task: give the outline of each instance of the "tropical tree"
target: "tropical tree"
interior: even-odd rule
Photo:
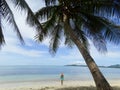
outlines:
[[[112,43],[119,44],[120,42],[120,30],[118,26],[113,22],[109,19],[112,17],[115,17],[119,19],[120,15],[120,2],[117,0],[75,0],[77,1],[71,0],[44,0],[46,7],[44,7],[38,11],[35,15],[29,7],[25,0],[11,0],[16,5],[14,6],[20,7],[21,10],[25,10],[27,13],[27,21],[30,25],[35,27],[38,32],[39,33],[35,36],[39,41],[43,41],[44,38],[48,36],[51,38],[50,43],[50,51],[53,55],[56,52],[60,42],[60,38],[64,36],[65,38],[65,44],[71,47],[71,46],[75,44],[78,48],[84,59],[90,70],[96,84],[97,89],[100,90],[112,90],[111,86],[109,84],[105,78],[100,71],[94,60],[91,56],[89,52],[89,47],[88,49],[89,44],[88,39],[90,39],[98,50],[98,51],[103,52],[107,51],[106,44],[107,41]],[[0,7],[1,7],[0,12],[0,18],[7,19],[8,22],[13,25],[14,28],[17,32],[18,37],[19,35],[20,40],[24,41],[23,40],[16,23],[15,22],[13,14],[6,1],[8,0],[1,0]],[[1,45],[5,42],[4,38],[4,34],[1,32],[3,31],[2,27],[2,23],[0,23],[0,45]],[[40,24],[38,20],[38,19],[42,19],[44,22]]]
[[[50,51],[53,55],[56,51],[60,44],[60,40],[64,35],[65,39],[65,44],[71,47],[71,46],[75,44],[79,50],[83,57],[94,79],[97,89],[98,90],[112,90],[112,88],[107,81],[99,69],[93,58],[91,56],[89,52],[89,47],[88,49],[89,44],[88,39],[90,39],[93,43],[97,50],[101,52],[106,52],[107,50],[106,45],[107,41],[110,42],[117,44],[119,44],[120,42],[120,28],[114,24],[116,23],[111,21],[111,18],[114,17],[119,19],[120,15],[120,2],[116,0],[69,0],[44,0],[46,5],[46,6],[41,9],[37,12],[36,13],[36,17],[40,20],[44,21],[45,22],[41,23],[43,28],[41,32],[37,35],[38,40],[41,42],[43,41],[45,37],[47,37],[51,38],[50,41]]]

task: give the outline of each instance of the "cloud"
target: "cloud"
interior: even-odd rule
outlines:
[[[20,56],[33,57],[40,57],[45,55],[47,53],[45,51],[31,50],[27,50],[20,47],[19,47],[12,45],[13,46],[8,46],[2,49],[2,52],[5,53],[18,54]]]
[[[69,64],[70,63],[76,62],[79,61],[84,61],[82,56],[78,50],[77,48],[69,49],[65,48],[67,49],[63,48],[62,49],[61,48],[59,52],[58,50],[58,53],[55,59],[58,59],[63,61]]]
[[[67,53],[69,54],[61,56],[62,59],[70,60],[70,59],[74,60],[78,60],[83,59],[81,54],[76,48],[74,49]]]
[[[13,11],[15,20],[18,26],[23,37],[25,41],[25,45],[24,46],[20,45],[20,41],[19,41],[15,32],[13,29],[13,27],[8,24],[5,23],[5,20],[3,20],[4,26],[4,32],[3,32],[5,36],[6,43],[7,44],[3,46],[1,51],[3,52],[1,53],[11,53],[20,55],[24,56],[33,57],[38,57],[42,56],[47,52],[43,51],[42,51],[34,49],[33,44],[36,44],[33,42],[28,41],[31,40],[35,41],[34,40],[34,38],[36,31],[34,29],[34,28],[28,26],[30,25],[26,24],[26,16],[25,12],[21,12],[17,10],[16,9],[11,2],[12,1],[7,0],[8,3],[12,10]],[[27,48],[26,50],[26,47],[30,47],[29,51]]]
[[[25,40],[25,44],[24,46],[20,45],[20,43],[17,37],[15,32],[13,31],[11,26],[6,25],[5,28],[8,28],[4,30],[6,41],[6,45],[2,47],[2,49],[0,55],[4,55],[5,53],[4,59],[6,56],[6,54],[13,58],[17,53],[17,58],[24,56],[26,57],[25,59],[33,57],[42,58],[40,59],[45,61],[43,62],[46,64],[52,63],[52,62],[56,64],[67,64],[78,63],[85,64],[84,60],[81,54],[77,48],[75,47],[69,51],[67,47],[65,50],[64,40],[62,40],[62,42],[60,46],[60,53],[54,57],[50,57],[49,53],[48,55],[48,50],[46,51],[45,52],[43,47],[41,50],[41,48],[37,48],[38,46],[39,45],[34,42],[35,41],[34,37],[36,33],[36,30],[28,25],[25,20],[26,18],[26,14],[24,12],[20,12],[13,7],[12,7],[12,4],[11,7],[13,9],[14,13],[14,16],[19,27],[20,31],[22,35]],[[103,63],[104,65],[104,58],[105,59],[110,61],[111,58],[120,58],[120,54],[119,50],[120,50],[118,47],[117,49],[115,48],[111,45],[110,44],[109,48],[114,48],[112,49],[110,49],[106,55],[98,53],[98,52],[94,47],[92,43],[90,41],[91,46],[90,50],[92,57],[97,61],[101,61],[98,63]],[[36,3],[31,3],[34,2],[34,1],[32,0],[25,0],[31,4],[28,5],[32,6],[33,9],[34,7],[34,11],[38,8],[36,7],[40,7],[39,1],[42,1],[40,0],[36,0],[35,2],[37,2],[37,6]],[[47,38],[41,43],[40,43],[39,47],[42,45],[49,47],[49,43],[50,39],[48,38]],[[31,60],[31,63],[35,62],[33,61],[35,60]],[[10,2],[12,1],[8,0],[6,1]],[[116,49],[117,50],[111,51],[114,49]],[[1,59],[2,61],[2,58]],[[39,60],[38,61],[39,63]],[[24,64],[24,61],[23,62]]]
[[[82,61],[79,60],[77,61],[73,61],[71,64],[83,65],[86,65],[85,61],[80,60]]]
[[[120,52],[118,51],[111,51],[107,53],[107,57],[112,58],[120,58]]]
[[[15,34],[16,34],[12,29],[12,28],[5,26],[4,31],[5,35],[4,33],[5,37],[6,43],[2,48],[1,50],[2,52],[0,53],[7,53],[18,54],[19,56],[23,55],[21,56],[32,57],[38,57],[45,56],[43,55],[47,53],[46,52],[41,50],[40,52],[40,50],[36,50],[33,45],[36,43],[33,41],[32,42],[28,40],[32,40],[32,37],[30,36],[33,36],[32,33],[26,33],[29,31],[25,30],[27,31],[24,31],[24,35],[26,35],[26,37],[24,37],[25,41],[25,45],[22,45]],[[26,47],[29,47],[31,49],[26,49]],[[10,30],[8,34],[8,32],[7,29]]]

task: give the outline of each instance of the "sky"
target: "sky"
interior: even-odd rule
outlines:
[[[49,39],[47,38],[41,43],[37,42],[35,39],[36,32],[34,28],[29,26],[25,21],[26,15],[24,11],[21,12],[21,11],[14,7],[14,6],[11,1],[12,0],[6,0],[12,10],[13,11],[15,20],[25,41],[25,43],[23,46],[20,42],[18,38],[11,25],[5,22],[5,20],[1,20],[4,24],[3,28],[4,30],[3,32],[5,36],[6,43],[5,45],[1,47],[0,54],[0,65],[59,65],[74,64],[78,63],[83,64],[85,64],[84,60],[78,50],[76,46],[75,46],[71,49],[64,45],[64,44],[65,43],[61,43],[60,47],[57,52],[54,56],[49,53]],[[108,51],[106,54],[102,54],[98,52],[91,42],[90,43],[90,53],[93,58],[98,65],[107,65],[120,64],[120,45],[116,46],[112,44],[108,44],[107,47],[108,47]],[[44,2],[43,4],[42,0],[26,0],[26,1],[32,10],[35,12],[44,6]],[[62,42],[62,40],[60,41]]]

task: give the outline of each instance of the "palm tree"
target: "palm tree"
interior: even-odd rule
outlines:
[[[71,46],[75,44],[78,48],[90,70],[96,84],[98,90],[112,90],[111,86],[109,84],[104,77],[100,71],[94,60],[90,55],[88,46],[89,46],[88,38],[93,42],[98,51],[103,52],[107,51],[106,45],[106,41],[113,42],[111,43],[119,44],[120,42],[120,34],[119,27],[109,20],[112,17],[120,18],[120,12],[119,7],[120,9],[120,4],[118,0],[75,0],[77,1],[71,0],[44,0],[47,6],[39,10],[36,14],[36,16],[34,16],[34,14],[25,1],[26,0],[11,0],[15,5],[16,6],[21,8],[19,9],[25,10],[27,13],[27,21],[30,25],[35,27],[39,34],[35,37],[38,38],[40,42],[41,41],[47,36],[51,37],[50,46],[50,51],[53,55],[56,51],[59,46],[60,40],[61,37],[65,36],[65,44],[71,47]],[[22,41],[23,41],[22,37],[16,24],[14,18],[13,14],[6,1],[8,0],[1,0],[0,5],[1,9],[0,10],[0,15],[2,19],[7,19],[8,22],[13,25],[13,26],[17,32],[17,34]],[[1,45],[5,42],[3,33],[2,22],[0,24],[0,45]],[[44,19],[44,21],[41,27],[41,25],[37,19],[38,18]]]
[[[4,31],[3,26],[4,26],[1,20],[2,20],[2,19],[6,21],[6,23],[8,23],[13,26],[14,30],[16,31],[17,35],[21,42],[22,43],[24,43],[24,41],[21,34],[19,29],[15,21],[13,12],[12,11],[7,2],[7,0],[1,0],[0,5],[0,46],[4,44],[5,42],[4,34],[3,33],[3,29]],[[31,26],[34,26],[38,32],[39,33],[41,31],[42,27],[40,23],[34,15],[34,14],[28,5],[25,0],[12,0],[10,1],[14,3],[16,7],[21,7],[17,9],[24,10],[27,12],[27,20],[26,18],[27,23]]]
[[[99,69],[94,60],[91,56],[89,52],[89,47],[88,49],[89,44],[88,39],[90,39],[93,43],[97,50],[101,52],[105,52],[107,51],[106,44],[107,41],[110,42],[117,44],[119,44],[120,42],[120,29],[115,23],[110,20],[110,18],[115,17],[119,19],[120,15],[120,5],[119,1],[115,0],[68,0],[45,0],[46,6],[47,7],[44,7],[37,12],[36,13],[36,17],[39,19],[45,21],[42,23],[43,29],[36,37],[41,43],[44,39],[44,38],[48,36],[50,39],[51,37],[50,44],[50,51],[53,55],[56,51],[60,44],[60,37],[61,39],[64,35],[65,37],[65,44],[69,46],[76,45],[83,57],[94,79],[97,89],[98,90],[113,90]]]

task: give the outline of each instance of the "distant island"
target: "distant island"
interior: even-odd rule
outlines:
[[[104,66],[99,66],[97,67],[106,68],[120,68],[120,64],[114,64],[116,65]],[[78,66],[83,67],[87,67],[87,65],[74,64],[69,64],[71,65],[64,65],[67,66]]]
[[[111,65],[107,67],[109,68],[120,68],[120,64],[115,64],[117,65]]]

